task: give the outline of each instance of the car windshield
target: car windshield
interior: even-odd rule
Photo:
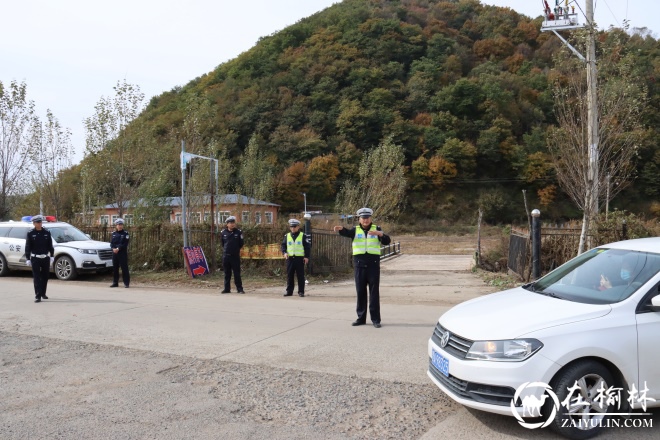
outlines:
[[[584,253],[556,269],[534,283],[523,286],[529,290],[537,293],[577,302],[595,304],[610,304],[622,301],[627,298],[660,271],[660,254],[630,251],[617,249],[597,248]]]
[[[78,229],[70,225],[68,226],[46,227],[51,233],[52,238],[58,243],[65,243],[73,241],[87,241],[91,240],[83,232]]]

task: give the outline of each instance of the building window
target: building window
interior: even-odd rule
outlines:
[[[262,220],[262,213],[260,212],[255,212],[255,224],[261,224]]]
[[[180,213],[176,213],[175,216],[175,221],[173,221],[177,224],[181,224],[182,222],[182,214]]]
[[[100,223],[101,225],[105,225],[107,226],[109,222],[109,216],[107,215],[101,215],[100,218]]]
[[[250,222],[250,212],[248,211],[243,211],[242,214],[242,223],[247,224]]]
[[[273,213],[271,212],[265,212],[265,217],[267,225],[268,224],[273,224]]]
[[[124,220],[126,225],[132,225],[133,223],[133,216],[132,214],[128,214],[124,216]]]
[[[231,215],[229,211],[219,211],[218,214],[218,222],[219,224],[223,224],[225,223],[227,218]]]
[[[206,223],[210,224],[211,222],[211,213],[209,212],[204,212],[204,223]]]
[[[197,213],[191,213],[190,216],[190,223],[193,224],[197,224],[201,223],[201,213],[199,212],[195,212]]]

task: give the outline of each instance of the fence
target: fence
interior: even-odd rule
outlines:
[[[547,273],[576,256],[581,232],[580,228],[541,227],[541,245],[540,268],[541,274]],[[507,267],[522,278],[526,280],[531,258],[528,251],[529,245],[529,230],[521,228],[517,229],[512,227],[509,244]],[[585,245],[585,250],[589,249],[588,244],[595,247],[612,242],[627,239],[627,229],[625,223],[620,228],[608,229],[600,229],[589,235]]]
[[[135,226],[127,229],[130,235],[129,262],[138,267],[148,267],[153,269],[184,268],[182,252],[183,242],[181,227],[159,224],[152,226]],[[311,236],[312,246],[310,273],[319,273],[345,270],[351,267],[351,241],[335,233],[322,230],[312,230]],[[274,231],[257,228],[243,230],[245,245],[242,251],[242,258],[254,260],[273,260],[282,258],[280,246],[284,235],[284,231]],[[212,233],[208,230],[189,230],[189,244],[196,246],[201,246],[210,265],[214,260],[219,263],[222,255],[222,246],[219,232],[213,233],[213,247],[211,237]],[[113,228],[100,226],[83,226],[79,228],[96,240],[110,242]]]

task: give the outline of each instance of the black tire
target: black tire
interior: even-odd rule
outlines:
[[[4,255],[0,254],[0,277],[5,276],[9,273],[9,270],[6,259],[5,259]]]
[[[600,407],[600,402],[591,400],[599,394],[600,385],[602,381],[604,390],[615,385],[613,377],[610,371],[600,363],[590,360],[584,360],[571,365],[557,375],[550,384],[558,398],[559,402],[563,402],[570,393],[569,388],[573,387],[576,383],[580,386],[579,390],[572,393],[573,398],[579,394],[586,400],[592,404],[588,406],[578,405],[569,406],[568,410],[563,405],[559,408],[553,421],[549,426],[559,434],[570,439],[579,440],[591,438],[599,434],[606,422],[603,413],[611,413],[613,408],[605,402]],[[586,426],[578,424],[587,417],[591,423]],[[548,415],[551,411],[551,407],[545,407],[543,413]],[[549,398],[545,405],[553,405]]]
[[[64,255],[59,257],[55,260],[54,266],[54,270],[55,274],[58,279],[67,281],[75,279],[77,276],[77,271],[74,260],[68,256]]]

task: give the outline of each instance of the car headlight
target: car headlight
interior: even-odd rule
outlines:
[[[77,249],[80,253],[87,254],[97,254],[97,250],[83,249]]]
[[[474,341],[466,355],[466,359],[496,361],[521,361],[530,357],[542,348],[543,344],[539,341],[535,339],[516,339],[512,340],[480,341]]]

